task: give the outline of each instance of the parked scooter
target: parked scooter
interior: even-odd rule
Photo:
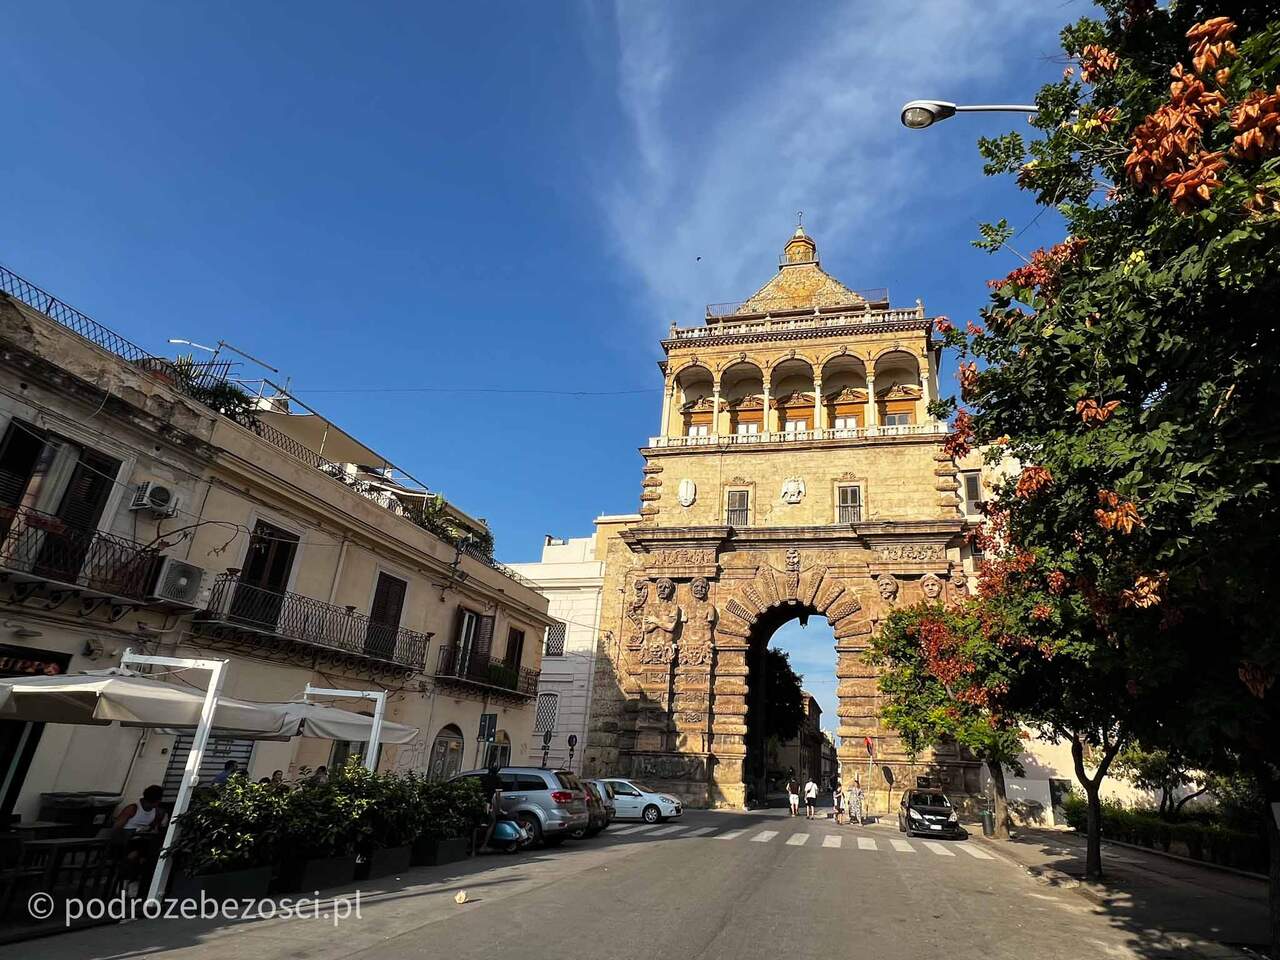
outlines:
[[[496,851],[501,852],[514,853],[528,845],[532,839],[531,834],[517,821],[510,819],[499,819],[495,823],[488,841],[487,846]]]

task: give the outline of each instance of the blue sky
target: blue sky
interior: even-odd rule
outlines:
[[[5,191],[0,261],[148,349],[163,353],[167,337],[228,341],[280,367],[304,399],[494,528],[502,560],[536,560],[543,534],[586,535],[596,514],[634,511],[641,485],[637,449],[658,423],[658,340],[671,323],[699,323],[703,304],[744,298],[769,277],[799,208],[829,271],[854,288],[888,286],[896,302],[965,320],[983,300],[986,281],[1014,264],[971,248],[976,222],[1005,216],[1020,228],[1037,212],[1010,182],[983,178],[974,140],[1021,123],[1017,116],[959,117],[921,134],[898,124],[900,104],[917,95],[980,103],[1024,98],[1062,69],[1056,31],[1089,9],[1084,2],[1028,4],[1021,0],[937,0],[843,3],[630,3],[334,4],[67,3],[48,0],[11,11],[0,37],[0,105],[8,133],[0,165]],[[1016,241],[1024,251],[1058,237],[1050,214]],[[476,390],[583,391],[588,397]]]

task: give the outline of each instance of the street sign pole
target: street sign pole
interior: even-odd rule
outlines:
[[[542,760],[541,766],[545,769],[548,763],[548,758],[550,746],[553,738],[553,734],[550,730],[543,733]]]

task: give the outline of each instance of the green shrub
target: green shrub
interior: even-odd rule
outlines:
[[[178,820],[180,830],[171,851],[180,869],[189,876],[226,872],[270,865],[277,860],[282,841],[282,831],[294,791],[289,785],[279,783],[257,784],[241,775],[231,777],[222,787],[199,789],[193,794],[187,811]]]

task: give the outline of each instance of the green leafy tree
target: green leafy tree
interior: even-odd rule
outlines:
[[[802,677],[791,667],[788,652],[775,648],[769,648],[765,655],[765,695],[768,705],[768,732],[782,740],[788,740],[797,736],[804,721],[805,715],[802,691]]]
[[[1275,306],[1280,300],[1280,19],[1274,4],[1199,0],[1158,8],[1154,2],[1106,0],[1099,18],[1081,20],[1062,31],[1071,68],[1036,96],[1035,139],[1015,134],[981,143],[989,174],[1008,173],[1064,217],[1068,234],[1059,245],[1026,255],[1024,265],[996,282],[982,324],[943,333],[961,353],[961,402],[949,448],[958,454],[985,443],[1011,466],[1031,464],[994,493],[1004,556],[1026,559],[1003,593],[1028,643],[1027,658],[1060,663],[1060,686],[1046,686],[1041,697],[1073,700],[1101,750],[1097,777],[1131,735],[1154,748],[1176,747],[1208,769],[1239,760],[1261,784],[1266,800],[1280,803],[1280,694],[1274,681],[1280,666],[1273,559],[1279,532],[1280,433],[1274,425],[1280,387],[1273,358],[1280,346]],[[1280,828],[1269,818],[1274,952],[1280,953]],[[1014,241],[1006,226],[985,228],[981,245],[1004,250]],[[1079,777],[1087,743],[1072,742]],[[1100,860],[1090,843],[1089,874],[1100,873]],[[1114,697],[1115,711],[1093,709]]]
[[[1004,769],[1007,765],[1021,776],[1023,743],[1018,717],[1003,708],[1015,664],[995,642],[982,623],[979,604],[975,600],[960,607],[926,603],[892,612],[873,639],[868,659],[882,669],[878,685],[884,696],[881,718],[898,733],[912,758],[944,740],[952,740],[986,765],[992,779],[997,837],[1008,838],[1008,808]]]
[[[1209,786],[1201,786],[1175,800],[1175,792],[1198,782],[1201,776],[1184,756],[1175,749],[1148,749],[1141,744],[1131,743],[1118,754],[1114,766],[1114,772],[1137,787],[1159,795],[1158,813],[1162,817],[1171,819],[1176,817],[1187,803],[1206,792]]]

